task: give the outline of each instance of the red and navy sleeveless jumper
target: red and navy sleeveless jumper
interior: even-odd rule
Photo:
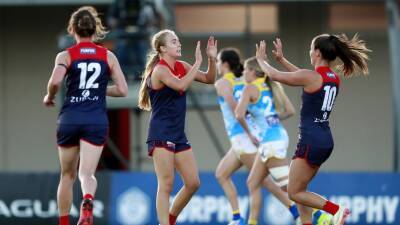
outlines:
[[[78,145],[80,140],[84,140],[95,145],[103,145],[106,140],[108,129],[108,122],[106,106],[106,94],[107,86],[110,76],[110,70],[107,59],[107,49],[90,42],[81,42],[74,46],[67,49],[71,59],[71,64],[67,70],[66,81],[66,94],[63,106],[59,114],[58,120],[57,139],[58,145],[66,147]]]
[[[147,142],[149,155],[152,156],[154,148],[159,147],[175,153],[190,149],[191,147],[188,141],[184,130],[185,128],[186,104],[186,93],[176,91],[166,85],[159,89],[152,89],[150,76],[147,80],[147,90],[149,94],[152,109],[150,119]],[[181,78],[186,75],[186,71],[182,62],[176,61],[174,68],[170,67],[167,62],[162,59],[156,64],[159,65],[166,66],[174,76]]]
[[[319,73],[323,80],[321,87],[317,91],[310,93],[303,90],[299,129],[299,139],[296,152],[295,153],[294,158],[298,157],[306,159],[311,166],[319,166],[328,159],[334,147],[334,143],[329,123],[329,117],[334,105],[336,97],[339,91],[340,79],[329,67],[318,67],[315,71]]]

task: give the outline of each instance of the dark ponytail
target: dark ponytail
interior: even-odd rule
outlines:
[[[244,69],[243,65],[240,63],[238,64],[237,64],[236,68],[232,68],[232,71],[236,77],[241,77],[242,75],[242,73]]]
[[[238,49],[234,48],[225,48],[220,51],[220,59],[223,64],[224,62],[228,63],[230,69],[234,74],[237,77],[241,77],[242,75],[243,69],[244,69],[242,64],[241,61],[240,51]]]
[[[335,35],[324,34],[318,36],[314,38],[314,49],[318,49],[321,53],[323,58],[329,62],[334,61],[338,56],[342,63],[338,65],[339,68],[343,73],[345,77],[349,77],[353,75],[356,71],[361,71],[365,75],[369,73],[368,68],[367,61],[369,58],[367,53],[372,51],[366,47],[365,41],[359,39],[357,34],[350,40],[345,34]]]

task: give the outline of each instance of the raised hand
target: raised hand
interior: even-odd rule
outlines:
[[[217,40],[215,40],[213,36],[210,36],[207,43],[206,53],[209,58],[211,58],[215,59],[217,56]]]
[[[280,39],[281,38],[276,38],[275,42],[274,40],[273,42],[275,49],[273,50],[272,51],[273,54],[275,59],[278,61],[280,61],[283,57],[284,59],[282,48],[282,43]]]
[[[267,57],[266,52],[266,44],[264,40],[262,41],[260,41],[259,44],[256,44],[256,56],[257,60],[259,60],[266,61]]]
[[[200,41],[198,41],[197,44],[195,52],[195,63],[198,63],[200,65],[202,61],[202,55],[200,46],[200,44],[201,46]]]

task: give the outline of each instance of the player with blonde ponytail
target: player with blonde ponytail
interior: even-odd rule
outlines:
[[[185,126],[186,104],[186,92],[190,85],[194,80],[211,85],[215,82],[216,72],[217,41],[211,36],[208,40],[207,48],[208,64],[208,69],[206,73],[199,70],[202,60],[202,56],[200,48],[200,42],[197,42],[195,54],[195,63],[191,65],[183,61],[178,60],[181,56],[181,45],[179,39],[173,31],[169,30],[162,30],[153,36],[152,43],[152,51],[149,55],[143,76],[139,96],[139,107],[144,110],[151,110],[151,114],[147,141],[149,156],[152,156],[157,177],[158,183],[158,188],[156,200],[157,216],[161,225],[175,225],[177,217],[189,201],[199,187],[200,183],[197,166],[194,157],[191,146],[186,137],[184,130]],[[175,168],[181,176],[184,184],[174,200],[170,209],[169,200],[173,185]]]

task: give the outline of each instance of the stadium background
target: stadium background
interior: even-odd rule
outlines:
[[[253,55],[255,42],[264,38],[270,43],[277,35],[283,40],[285,57],[300,67],[310,68],[308,54],[311,38],[318,34],[343,32],[351,36],[357,32],[373,51],[369,62],[370,74],[367,78],[359,77],[343,81],[341,89],[331,121],[335,142],[335,152],[322,169],[327,177],[337,173],[338,180],[331,184],[343,183],[341,179],[349,183],[361,174],[372,175],[366,181],[372,183],[377,180],[388,183],[388,193],[398,197],[400,191],[389,189],[395,186],[399,187],[399,176],[394,172],[397,165],[394,105],[393,88],[395,80],[392,76],[387,14],[384,1],[267,1],[241,1],[174,0],[165,2],[171,16],[170,28],[176,30],[183,44],[183,59],[193,62],[195,40],[201,40],[203,44],[211,33],[219,40],[219,49],[229,46],[237,46],[245,58]],[[30,176],[41,174],[54,183],[57,178],[53,177],[59,170],[55,140],[57,108],[48,110],[41,104],[49,76],[53,67],[54,58],[58,51],[57,43],[59,35],[65,30],[70,13],[80,5],[92,4],[106,17],[110,0],[78,1],[46,0],[0,0],[0,171],[2,176],[11,176],[11,183],[0,188],[0,199],[22,181],[17,176],[28,176],[25,181],[30,182]],[[220,158],[220,153],[213,137],[214,133],[224,150],[230,147],[225,133],[221,114],[216,104],[215,92],[212,86],[194,85],[192,91],[199,101],[200,109],[192,105],[187,115],[187,135],[192,144],[199,168],[210,180]],[[111,111],[117,113],[120,108],[128,108],[129,125],[129,150],[126,159],[128,171],[152,171],[152,163],[146,156],[145,140],[149,113],[138,114],[134,107],[136,103],[137,85],[131,83],[128,101],[109,101]],[[296,141],[301,89],[287,86],[286,90],[298,113],[284,123],[290,135],[290,146],[288,156],[292,155]],[[103,166],[103,176],[118,177],[119,173],[111,173]],[[0,210],[0,224],[9,224],[4,212]],[[399,213],[396,207],[396,218],[392,224],[400,224]],[[141,173],[137,175],[151,179],[152,173]],[[366,191],[367,195],[377,195],[371,188]],[[205,122],[209,124],[213,133],[206,129]],[[349,184],[355,191],[360,187]],[[50,189],[46,198],[52,198]],[[355,177],[342,178],[348,174]],[[156,186],[153,180],[149,185]],[[337,193],[334,187],[331,194]],[[213,183],[212,188],[219,188]]]

